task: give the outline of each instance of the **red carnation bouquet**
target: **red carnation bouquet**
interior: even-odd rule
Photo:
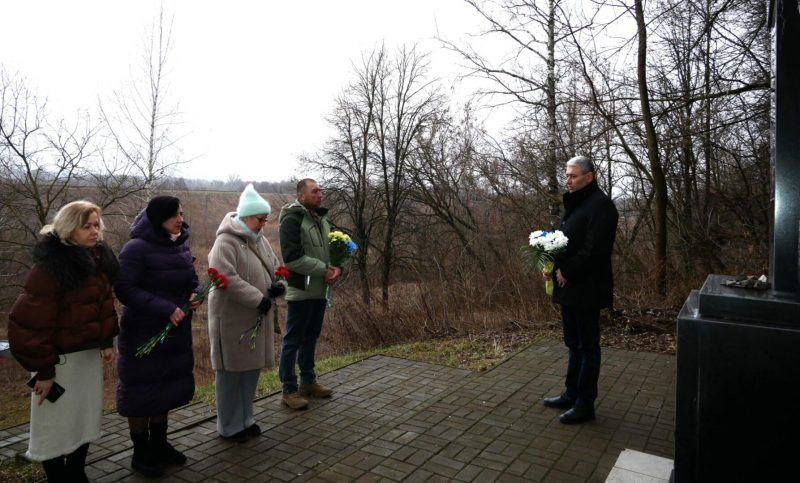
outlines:
[[[240,336],[239,343],[241,343],[249,331],[250,333],[250,347],[251,351],[254,351],[256,346],[256,339],[257,333],[263,323],[264,314],[259,314],[254,325],[243,332]],[[286,266],[281,265],[275,270],[276,281],[285,280],[290,274],[290,273]]]
[[[276,276],[278,281],[283,280],[289,277],[290,273],[287,267],[282,265],[277,268],[277,269],[275,273]]]
[[[183,305],[181,309],[185,314],[190,311],[192,302],[203,301],[214,290],[218,288],[225,290],[228,286],[227,278],[216,269],[212,267],[207,270],[208,275],[208,279],[200,286],[199,290],[191,300]],[[174,326],[170,321],[162,330],[137,349],[136,356],[143,357],[150,354],[157,345],[163,343]]]

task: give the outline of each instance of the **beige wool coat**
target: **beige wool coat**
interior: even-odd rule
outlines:
[[[217,237],[208,257],[209,267],[214,267],[228,278],[228,290],[213,290],[208,298],[209,330],[212,368],[216,370],[243,371],[275,367],[273,322],[276,308],[274,303],[268,313],[264,315],[261,326],[257,333],[255,351],[250,349],[250,334],[258,316],[257,308],[275,278],[274,272],[281,263],[264,236],[254,237],[252,231],[236,220],[236,212],[231,212],[224,217],[217,231]],[[253,251],[258,252],[267,265],[268,271]]]

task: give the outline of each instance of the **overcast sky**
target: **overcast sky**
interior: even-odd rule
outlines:
[[[451,53],[441,50],[435,34],[456,42],[479,30],[479,17],[461,0],[349,0],[263,1],[131,0],[123,1],[51,0],[0,0],[0,61],[6,70],[26,78],[29,86],[48,99],[50,113],[70,118],[80,109],[96,114],[98,98],[107,99],[130,79],[148,31],[162,4],[166,13],[174,17],[172,54],[168,96],[179,105],[184,124],[178,129],[188,134],[180,143],[186,157],[195,159],[178,173],[191,178],[225,179],[233,173],[247,180],[283,180],[298,175],[297,157],[320,148],[328,133],[324,117],[332,110],[334,98],[351,78],[352,62],[360,59],[361,53],[383,42],[391,49],[402,43],[416,43],[423,49],[433,51],[431,71],[450,89],[459,60]],[[466,86],[454,92],[456,98],[466,95]]]

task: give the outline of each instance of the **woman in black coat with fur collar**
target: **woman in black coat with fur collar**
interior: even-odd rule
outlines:
[[[35,382],[32,393],[29,447],[26,455],[30,460],[41,461],[49,481],[87,481],[84,468],[89,442],[99,438],[103,404],[103,374],[101,360],[108,363],[114,358],[113,339],[118,332],[118,323],[113,300],[112,284],[118,274],[118,262],[112,251],[102,240],[101,208],[87,201],[75,201],[64,206],[56,215],[52,225],[45,226],[33,252],[34,265],[27,278],[24,289],[11,310],[8,330],[11,350],[16,359],[28,370],[34,373]],[[59,385],[66,390],[57,400],[53,398]]]

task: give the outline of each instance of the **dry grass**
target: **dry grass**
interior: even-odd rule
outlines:
[[[12,459],[6,461],[0,462],[0,483],[4,483],[39,482],[45,480],[45,475],[40,464],[36,463],[32,463],[21,459]]]
[[[322,335],[318,347],[318,360],[333,359],[353,361],[379,353],[480,370],[504,358],[509,352],[530,343],[537,338],[561,340],[561,329],[557,309],[545,299],[538,307],[542,314],[538,319],[525,318],[526,311],[535,310],[530,306],[513,307],[505,306],[481,310],[450,293],[429,291],[423,296],[422,288],[411,283],[393,287],[392,296],[396,301],[388,309],[375,305],[367,307],[347,287],[334,290],[334,306],[328,310]],[[603,346],[630,350],[675,353],[675,319],[678,307],[667,309],[619,309],[603,313]],[[29,374],[14,362],[5,361],[0,364],[0,400],[4,409],[0,415],[0,428],[27,422],[29,415],[29,391],[24,384]],[[193,319],[193,340],[195,351],[195,377],[198,388],[197,400],[212,402],[214,373],[211,367],[205,308],[201,307]],[[105,408],[110,411],[115,408],[116,367],[112,364],[105,367]],[[262,394],[276,389],[277,378],[266,371],[259,390]],[[285,301],[279,305],[282,324],[285,318]],[[324,363],[333,368],[342,363],[333,361]],[[280,352],[276,340],[276,355]]]
[[[460,347],[447,347],[454,341],[472,348],[474,354],[459,362],[428,357],[431,361],[480,369],[480,364],[471,365],[464,362],[471,359],[491,360],[501,357],[498,347],[510,345],[503,337],[526,342],[536,337],[546,337],[557,340],[561,337],[560,316],[556,306],[537,287],[515,304],[510,301],[497,302],[493,307],[465,295],[462,288],[439,284],[420,284],[405,283],[392,285],[390,293],[392,302],[388,308],[376,303],[366,306],[355,289],[346,285],[333,290],[333,307],[329,308],[317,352],[320,359],[349,354],[361,355],[402,343],[416,342],[434,344],[442,354],[461,351]],[[633,350],[675,353],[675,320],[679,305],[661,309],[632,307],[603,312],[603,345]],[[0,415],[0,428],[27,422],[29,415],[29,392],[24,383],[28,377],[27,372],[13,362],[4,361],[0,363],[0,401],[4,409]],[[214,373],[211,367],[206,308],[202,305],[193,318],[193,339],[195,351],[195,376],[198,389],[213,384]],[[105,366],[105,408],[112,411],[115,406],[116,373],[115,364]],[[205,271],[204,257],[195,251],[198,261],[198,271]],[[281,323],[285,325],[285,302],[281,301],[279,308]],[[418,349],[401,349],[409,353]],[[280,352],[276,339],[276,355]],[[205,401],[209,396],[198,396]]]
[[[0,359],[0,405],[3,409],[0,412],[0,428],[4,428],[16,425],[29,420],[30,412],[29,406],[30,390],[24,383],[30,378],[30,374],[15,362],[4,359]]]

